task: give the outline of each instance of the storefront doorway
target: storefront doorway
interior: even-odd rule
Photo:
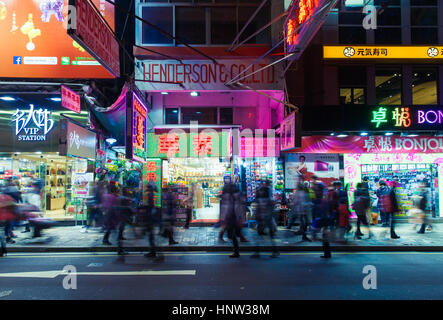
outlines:
[[[41,205],[42,211],[45,217],[55,220],[74,220],[76,214],[81,213],[84,209],[84,201],[81,200],[89,195],[90,186],[94,178],[93,170],[91,166],[88,167],[88,160],[79,158],[60,156],[56,153],[34,153],[18,153],[11,155],[3,155],[0,159],[0,184],[5,185],[10,177],[17,183],[24,199],[26,194],[32,190],[32,183],[38,179],[41,181],[43,187],[41,193],[42,200]]]
[[[165,187],[171,183],[178,187],[179,199],[182,200],[186,197],[194,186],[194,208],[191,222],[214,222],[218,221],[220,212],[220,195],[224,184],[225,178],[231,177],[231,163],[229,158],[173,158],[163,161],[162,169],[163,173],[162,186]]]
[[[413,205],[412,197],[419,191],[424,192],[427,200],[426,211],[431,212],[433,217],[437,217],[439,210],[438,177],[438,169],[437,164],[383,164],[381,165],[362,165],[362,180],[365,176],[369,178],[369,186],[371,197],[375,203],[376,198],[375,193],[377,189],[377,183],[381,180],[387,181],[395,187],[397,199],[402,216],[406,216]]]

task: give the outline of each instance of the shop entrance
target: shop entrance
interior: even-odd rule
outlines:
[[[427,200],[426,211],[432,213],[432,217],[438,217],[439,209],[438,167],[437,164],[382,164],[378,165],[362,165],[361,170],[362,178],[366,176],[369,178],[369,185],[371,197],[375,203],[376,198],[375,193],[380,179],[384,180],[396,186],[396,194],[401,212],[400,216],[406,216],[413,204],[412,200],[412,196],[420,190],[424,190],[426,195]]]
[[[79,158],[75,158],[60,156],[56,153],[39,153],[16,153],[12,155],[6,155],[0,159],[0,185],[6,185],[8,179],[11,178],[16,182],[25,202],[26,200],[26,194],[32,191],[32,184],[36,179],[40,180],[42,184],[41,197],[41,207],[45,217],[60,221],[79,219],[80,215],[86,212],[86,204],[85,200],[89,193],[89,188],[94,179],[94,175],[91,169],[88,170],[88,160]]]
[[[225,176],[231,178],[231,163],[229,158],[174,158],[163,161],[163,175],[162,184],[164,188],[169,184],[173,184],[179,187],[179,199],[182,200],[187,197],[192,188],[194,188],[194,208],[191,222],[217,222],[220,214],[220,196],[224,183]]]

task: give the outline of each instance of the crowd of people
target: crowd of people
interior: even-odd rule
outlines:
[[[377,210],[373,210],[367,177],[357,184],[351,204],[347,188],[338,180],[328,187],[314,175],[311,182],[300,182],[287,202],[289,213],[286,228],[291,231],[295,224],[299,226],[294,235],[302,235],[302,241],[322,240],[324,250],[323,258],[331,258],[329,242],[345,242],[351,233],[351,208],[355,211],[357,217],[354,238],[361,239],[364,235],[361,228],[366,227],[368,239],[372,237],[371,225],[380,223],[383,227],[390,227],[390,238],[395,239],[401,238],[395,232],[395,215],[399,210],[394,188],[389,186],[385,180],[378,181],[378,188],[375,194],[377,198]],[[103,233],[102,245],[111,245],[110,236],[113,231],[117,232],[118,254],[124,255],[123,245],[125,228],[130,227],[137,238],[147,236],[151,250],[145,256],[151,258],[158,258],[155,236],[159,234],[168,239],[170,246],[178,243],[174,238],[177,210],[180,200],[186,211],[186,221],[183,228],[189,228],[193,210],[194,194],[192,187],[187,196],[181,201],[175,185],[168,185],[161,193],[161,208],[154,205],[158,191],[155,184],[148,184],[144,190],[118,186],[118,184],[103,180],[96,183],[93,189],[93,196],[88,204],[87,229],[94,225],[100,228]],[[269,182],[265,182],[256,190],[256,198],[251,215],[246,202],[246,196],[235,183],[225,183],[220,195],[220,205],[219,240],[222,241],[225,233],[233,243],[233,254],[229,257],[236,258],[240,257],[239,242],[248,242],[242,232],[249,219],[254,221],[259,242],[266,236],[272,249],[272,258],[279,255],[275,241],[277,226],[275,211],[277,206],[272,197],[272,190]],[[0,222],[4,228],[4,234],[0,235],[1,243],[0,257],[6,253],[6,243],[14,243],[14,229],[18,226],[24,226],[23,232],[29,232],[33,229],[33,237],[41,237],[41,230],[52,225],[42,217],[42,183],[37,178],[32,184],[32,190],[26,193],[21,192],[16,180],[10,178],[0,192]],[[419,233],[424,233],[428,224],[425,218],[426,194],[420,192],[413,197],[413,223],[420,224]],[[257,250],[251,257],[256,258],[260,256],[260,244],[256,243]]]

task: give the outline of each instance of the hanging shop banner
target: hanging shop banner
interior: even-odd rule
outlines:
[[[293,112],[288,116],[284,119],[280,125],[280,141],[281,151],[287,151],[301,146],[302,126],[301,117],[302,117],[301,113]]]
[[[295,54],[291,59],[296,61],[303,53],[326,19],[330,11],[336,4],[339,0],[296,0],[292,2],[292,6],[289,10],[288,16],[284,24],[284,34],[286,39],[285,44],[285,54]]]
[[[60,131],[61,129],[60,138],[59,155],[63,155],[79,157],[94,160],[96,159],[96,144],[97,142],[96,133],[73,123],[67,119],[61,119],[60,124]]]
[[[67,35],[66,30],[70,20],[68,14],[72,9],[68,8],[68,0],[22,0],[18,1],[4,0],[0,2],[0,38],[2,42],[2,50],[0,50],[0,59],[2,63],[0,70],[0,77],[13,78],[75,78],[79,79],[90,78],[113,78],[110,73],[75,41]],[[114,25],[114,6],[102,0],[93,0],[94,3],[99,9],[112,28]]]
[[[69,35],[76,41],[90,54],[94,57],[111,73],[116,77],[120,77],[119,52],[119,45],[112,32],[103,21],[99,14],[94,9],[89,0],[69,0],[69,5],[75,8],[75,12],[71,13],[70,19],[67,30]]]
[[[308,136],[302,138],[302,147],[291,151],[291,153],[361,153],[424,153],[439,153],[443,152],[443,137],[423,136],[411,137],[389,136],[351,136],[340,138],[332,136]]]
[[[126,102],[127,102],[126,117],[126,159],[133,159],[141,162],[145,161],[146,155],[146,146],[147,114],[148,110],[140,98],[133,92],[128,92]]]
[[[231,150],[231,136],[230,132],[218,132],[210,130],[203,130],[202,132],[196,133],[174,132],[161,134],[147,133],[147,142],[148,146],[147,153],[148,157],[170,158],[205,157],[230,157],[232,153]]]
[[[61,87],[61,98],[62,106],[67,109],[75,112],[80,114],[81,112],[81,96],[77,93],[74,91],[63,85]]]
[[[428,60],[443,59],[443,46],[323,46],[323,55],[324,59],[421,59]]]
[[[299,183],[306,181],[312,181],[314,176],[317,176],[325,185],[329,186],[334,181],[338,180],[340,175],[339,162],[339,158],[338,154],[319,154],[300,153],[296,154],[287,154],[285,164],[285,189],[295,189]]]
[[[143,177],[144,189],[145,191],[148,184],[154,184],[157,190],[154,194],[154,203],[156,207],[161,207],[161,200],[162,178],[162,160],[160,159],[148,158],[143,165]],[[146,192],[143,192],[144,199],[146,202]]]
[[[142,90],[150,91],[171,90],[226,90],[230,88],[224,84],[248,68],[256,60],[250,59],[234,60],[218,60],[219,64],[215,64],[207,60],[186,60],[181,63],[174,60],[136,60],[137,67],[135,69],[136,79],[142,79],[149,82],[136,82],[138,87]],[[283,86],[284,82],[278,79],[276,72],[281,72],[281,66],[277,64],[258,72],[255,72],[273,62],[271,59],[263,59],[246,71],[245,75],[252,74],[245,78],[239,78],[238,81],[255,89],[266,90],[283,90]],[[163,82],[174,82],[182,85],[167,83]]]

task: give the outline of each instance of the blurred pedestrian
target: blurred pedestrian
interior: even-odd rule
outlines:
[[[108,185],[108,189],[106,193],[103,197],[105,214],[104,219],[104,225],[105,233],[102,241],[104,245],[113,245],[109,240],[110,235],[112,231],[116,228],[119,222],[118,211],[119,206],[120,208],[120,203],[119,192],[118,187],[112,183]]]
[[[274,258],[280,256],[274,240],[276,231],[277,231],[276,224],[274,216],[274,204],[271,198],[270,186],[270,182],[266,181],[256,192],[257,212],[257,223],[258,221],[257,231],[260,236],[264,235],[268,235],[271,243],[272,249],[272,253],[271,257]],[[250,258],[260,258],[260,247],[257,243],[257,251]]]
[[[39,179],[35,179],[31,184],[31,190],[27,193],[23,195],[24,202],[32,206],[27,213],[26,211],[26,215],[23,220],[27,222],[25,226],[25,230],[22,232],[30,232],[31,223],[33,228],[33,236],[34,238],[42,236],[41,235],[42,226],[40,222],[34,218],[43,216],[42,211],[43,213],[42,202],[42,193],[41,191],[43,187],[43,182]]]
[[[174,226],[176,217],[177,203],[177,198],[176,193],[173,186],[168,186],[165,190],[162,195],[162,206],[163,218],[164,236],[169,239],[169,245],[179,244],[174,239]]]
[[[376,194],[378,198],[378,204],[381,215],[385,217],[385,221],[384,221],[382,226],[389,226],[390,222],[390,235],[392,239],[397,239],[401,238],[395,233],[395,216],[394,218],[395,213],[399,211],[398,205],[395,193],[393,189],[389,188],[384,180],[379,181],[380,188],[377,190]]]
[[[154,258],[158,255],[156,246],[155,241],[155,228],[159,223],[161,217],[158,216],[156,207],[155,206],[155,194],[157,191],[157,186],[151,183],[147,185],[146,194],[146,199],[147,197],[146,206],[141,206],[142,214],[142,226],[144,227],[145,231],[148,235],[149,242],[150,246],[150,252],[144,255],[145,257],[150,258]]]
[[[16,204],[21,203],[23,202],[22,197],[22,195],[19,189],[19,185],[17,180],[15,180],[12,178],[8,178],[7,183],[8,181],[8,184],[6,188],[5,188],[3,192],[8,195],[14,200]],[[6,242],[12,244],[16,242],[13,239],[15,236],[13,232],[14,226],[17,222],[17,220],[12,220],[8,222],[7,222],[4,227],[4,231],[6,239]],[[14,210],[16,210],[19,208],[15,205]],[[17,212],[15,214],[17,217]]]
[[[106,193],[107,186],[106,181],[100,181],[95,184],[93,191],[93,196],[91,200],[91,205],[90,212],[88,218],[86,229],[89,229],[94,223],[96,227],[100,225],[104,222],[103,221],[104,196]]]
[[[372,237],[370,230],[367,214],[368,210],[370,207],[370,201],[369,190],[366,188],[364,183],[358,183],[354,192],[354,200],[353,209],[355,210],[357,217],[357,229],[355,233],[355,238],[360,239],[364,235],[361,231],[361,224],[365,225],[368,229],[368,234],[369,232],[368,238]]]
[[[186,220],[184,228],[187,229],[188,229],[190,225],[190,221],[192,220],[193,209],[194,203],[194,198],[196,186],[193,182],[189,189],[189,193],[187,197],[183,200],[183,203],[185,207],[186,213]]]
[[[312,219],[312,202],[309,193],[303,185],[299,184],[292,198],[291,204],[291,208],[289,222],[287,227],[289,230],[297,219],[300,223],[299,231],[294,234],[302,235],[302,241],[312,241],[307,236],[308,228]]]
[[[226,230],[228,234],[228,238],[232,239],[233,247],[233,254],[229,256],[232,258],[239,258],[239,246],[237,238],[240,232],[241,224],[241,217],[239,216],[241,208],[237,207],[242,205],[240,196],[239,191],[234,184],[230,183],[226,183],[223,188],[221,196],[220,205],[221,216]]]
[[[16,220],[15,212],[17,204],[14,198],[7,194],[3,193],[0,196],[0,224],[3,228],[7,225],[12,221]],[[5,239],[6,235],[4,236],[5,233],[0,233],[0,246],[1,244],[0,252],[0,257],[4,256],[7,252],[6,247],[6,243]]]

